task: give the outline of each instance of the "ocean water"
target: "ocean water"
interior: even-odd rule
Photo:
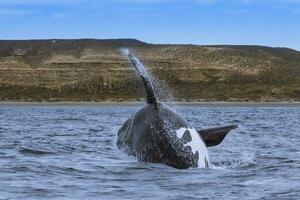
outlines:
[[[209,152],[212,169],[195,169],[179,170],[160,164],[138,163],[135,158],[129,156],[120,151],[116,146],[117,132],[125,120],[143,105],[9,105],[0,105],[0,199],[81,199],[141,199],[300,199],[300,107],[236,107],[184,105],[177,106],[176,110],[195,128],[205,128],[233,124],[238,124],[239,128],[231,132],[219,146],[209,148]]]

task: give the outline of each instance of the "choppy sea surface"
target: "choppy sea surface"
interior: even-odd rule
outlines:
[[[116,146],[117,132],[125,120],[143,105],[0,105],[0,199],[115,199],[265,199],[300,199],[300,107],[269,107],[253,106],[247,107],[217,106],[182,105],[175,108],[192,126],[199,129],[232,124],[238,124],[239,128],[231,132],[219,146],[209,148],[210,160],[213,168],[207,169],[195,169],[179,170],[160,164],[138,163],[135,158],[129,156],[120,151]]]

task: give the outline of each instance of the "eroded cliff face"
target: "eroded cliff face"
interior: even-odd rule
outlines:
[[[139,57],[142,61],[160,81],[166,83],[173,93],[174,100],[191,101],[273,101],[300,100],[300,52],[289,49],[254,46],[205,46],[183,45],[153,45],[130,39],[116,40],[42,40],[20,41],[0,41],[0,100],[37,101],[102,101],[106,100],[117,101],[134,101],[143,99],[144,94],[141,82],[134,70],[120,52],[120,48],[127,47]]]

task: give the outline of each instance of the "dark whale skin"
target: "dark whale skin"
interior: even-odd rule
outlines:
[[[136,156],[139,162],[143,162],[162,163],[178,169],[184,169],[192,167],[194,168],[198,166],[198,152],[194,155],[189,146],[183,146],[186,142],[182,139],[176,136],[176,131],[182,127],[187,128],[189,127],[186,121],[176,113],[163,104],[159,103],[154,105],[148,104],[132,115],[124,124],[118,132],[117,146],[122,149],[130,155]]]
[[[229,131],[237,127],[238,126],[230,126],[207,129],[197,131],[188,125],[188,123],[179,115],[163,104],[158,102],[154,92],[152,83],[148,73],[138,59],[128,51],[125,51],[130,61],[141,78],[144,85],[146,95],[147,105],[133,114],[131,118],[127,120],[118,132],[117,146],[121,149],[125,150],[128,154],[135,156],[141,162],[163,163],[172,167],[180,169],[202,167],[209,168],[209,161],[208,157],[207,146],[215,146],[221,143]]]

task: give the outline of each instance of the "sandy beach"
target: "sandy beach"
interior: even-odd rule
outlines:
[[[300,102],[164,102],[162,103],[173,105],[186,105],[206,107],[298,107],[300,106]],[[131,101],[117,102],[110,101],[96,102],[89,102],[85,101],[79,102],[72,101],[52,102],[27,102],[7,101],[2,101],[1,103],[0,101],[0,106],[11,106],[9,105],[18,106],[71,106],[78,105],[78,106],[82,105],[83,106],[97,106],[118,105],[141,105],[145,104],[145,102],[139,101],[134,101],[136,102]]]

